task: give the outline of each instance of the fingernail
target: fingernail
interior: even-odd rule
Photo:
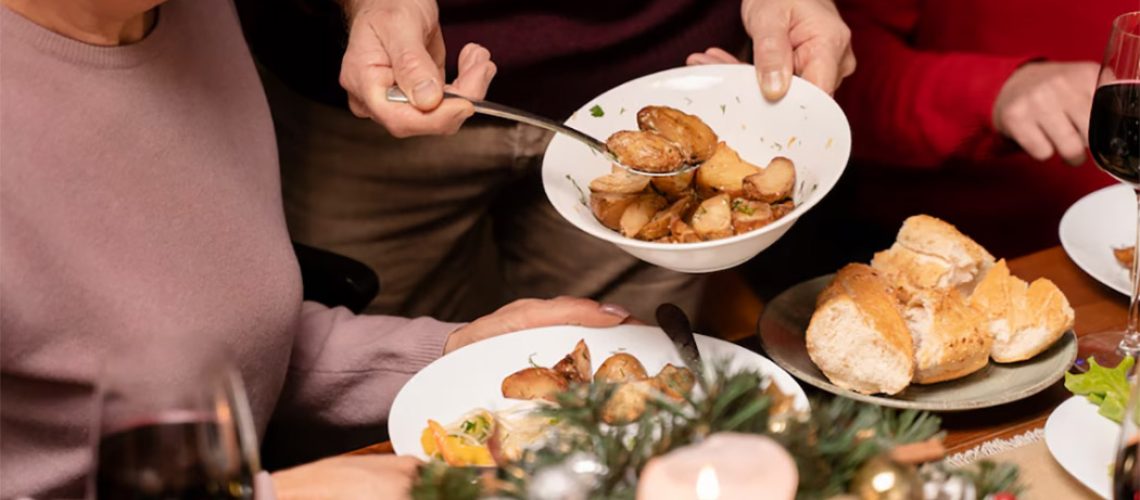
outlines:
[[[631,313],[623,307],[618,305],[612,304],[607,304],[600,305],[600,311],[606,314],[612,315],[617,317],[623,320],[629,317]]]
[[[766,94],[778,94],[782,89],[782,72],[778,70],[774,70],[766,73],[762,83],[763,89]]]
[[[437,95],[437,83],[433,80],[424,80],[419,83],[413,88],[412,99],[414,104],[429,102]]]

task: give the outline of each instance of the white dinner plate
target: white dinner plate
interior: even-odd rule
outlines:
[[[492,338],[464,347],[433,362],[414,376],[396,396],[389,418],[389,435],[396,454],[427,459],[420,445],[420,436],[430,418],[446,425],[476,408],[498,410],[517,406],[519,401],[502,398],[501,381],[515,371],[531,366],[531,361],[541,366],[551,366],[571,351],[580,338],[585,341],[591,353],[594,370],[613,353],[624,351],[637,357],[652,376],[667,363],[681,365],[681,360],[667,337],[658,327],[622,325],[613,328],[597,329],[574,326],[557,326],[522,331]],[[802,389],[790,375],[762,356],[729,342],[696,334],[696,343],[706,364],[727,358],[732,368],[752,368],[768,376],[785,393],[794,394],[798,408],[808,409],[808,401]]]
[[[1125,295],[1130,295],[1129,271],[1117,262],[1112,252],[1113,248],[1132,246],[1135,241],[1137,205],[1132,188],[1123,184],[1102,188],[1080,199],[1067,210],[1060,223],[1059,233],[1062,246],[1070,258],[1084,271],[1103,284]]]
[[[1107,499],[1112,497],[1110,471],[1115,458],[1116,446],[1120,431],[1120,426],[1097,413],[1098,408],[1082,396],[1073,396],[1057,407],[1050,415],[1045,426],[1045,440],[1050,453],[1067,472],[1098,495]]]

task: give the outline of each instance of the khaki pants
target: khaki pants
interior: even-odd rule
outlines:
[[[429,315],[445,320],[466,321],[487,313],[513,299],[525,297],[584,296],[625,306],[637,317],[652,323],[654,307],[667,300],[695,315],[704,280],[699,276],[678,273],[647,265],[606,242],[593,238],[563,220],[544,197],[539,173],[541,158],[551,135],[539,129],[503,121],[471,120],[455,136],[394,139],[379,125],[300,96],[263,72],[277,131],[283,179],[285,210],[293,239],[366,262],[380,277],[382,291],[368,312],[410,316]]]

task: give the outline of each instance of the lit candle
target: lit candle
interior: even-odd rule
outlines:
[[[770,438],[751,434],[717,433],[700,443],[684,447],[650,461],[642,472],[637,493],[638,500],[790,500],[794,498],[798,481],[798,473],[793,459],[786,450]]]
[[[698,475],[696,485],[696,491],[698,500],[719,500],[720,493],[719,484],[715,470],[711,465],[704,465],[701,469]]]

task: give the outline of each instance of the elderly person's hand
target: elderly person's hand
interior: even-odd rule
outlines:
[[[413,458],[390,455],[367,455],[363,456],[342,456],[330,458],[273,473],[272,477],[277,500],[363,500],[409,498],[419,461]]]
[[[591,327],[606,327],[619,325],[630,320],[630,313],[620,306],[609,304],[600,304],[590,299],[571,297],[559,297],[551,300],[531,299],[521,299],[506,305],[494,312],[458,329],[449,336],[445,345],[445,353],[449,352],[475,342],[502,334],[538,327],[558,325],[575,325]]]
[[[753,40],[753,55],[761,90],[766,99],[776,101],[786,94],[793,74],[798,74],[830,94],[836,90],[843,79],[855,70],[855,58],[850,44],[851,32],[841,18],[832,0],[743,0],[742,16],[746,30]],[[692,54],[688,59],[689,64],[739,63],[735,57],[718,48],[712,48],[703,53]]]
[[[995,129],[1015,141],[1031,156],[1043,162],[1056,154],[1073,166],[1082,164],[1086,158],[1085,150],[1093,96],[1099,72],[1099,64],[1094,62],[1040,62],[1026,64],[1013,73],[1003,86],[995,100],[993,118]]]
[[[457,78],[449,85],[444,84],[445,47],[438,19],[438,7],[435,0],[342,0],[349,19],[349,39],[342,63],[340,82],[348,93],[350,108],[355,115],[377,121],[396,137],[455,133],[465,120],[474,113],[472,105],[464,100],[441,98],[445,90],[476,99],[483,99],[496,70],[488,50],[476,44],[467,44],[459,54]],[[393,85],[398,85],[411,100],[412,105],[387,102],[386,90]]]

